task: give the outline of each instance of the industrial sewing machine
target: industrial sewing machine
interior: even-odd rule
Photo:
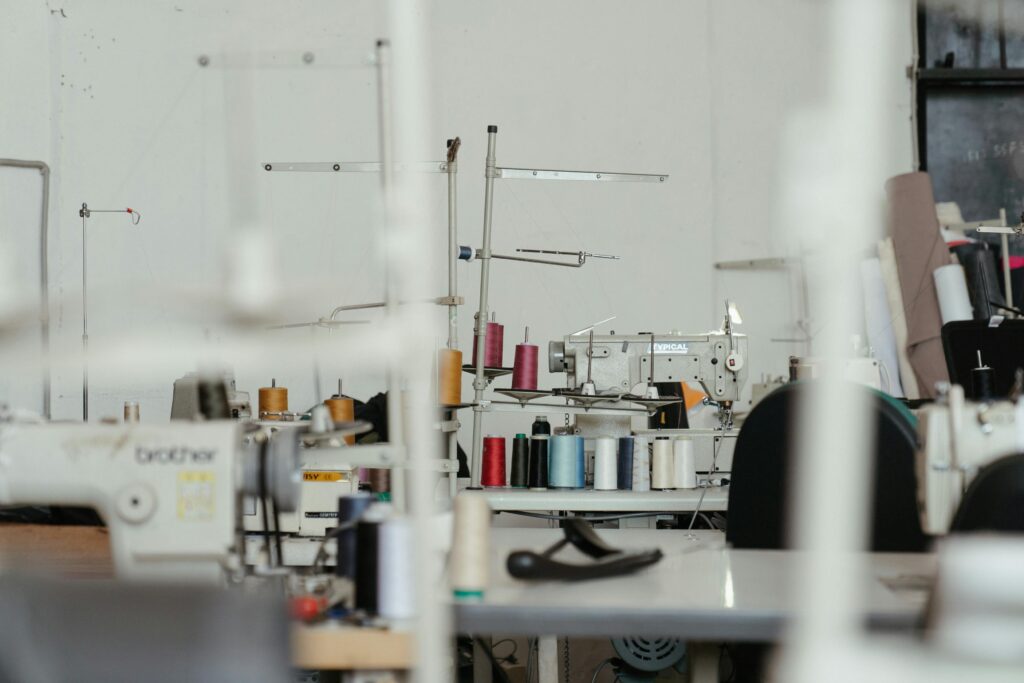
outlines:
[[[662,334],[640,333],[632,335],[570,335],[549,343],[549,372],[565,372],[569,389],[608,395],[614,402],[628,407],[630,396],[655,397],[657,384],[686,382],[701,387],[706,395],[704,403],[717,408],[718,425],[713,429],[691,429],[681,433],[695,437],[697,470],[711,472],[713,461],[719,474],[731,471],[732,454],[738,430],[733,428],[733,407],[739,400],[747,379],[746,361],[748,344],[746,335],[734,333],[731,315],[727,313],[722,329],[702,334],[684,334],[677,332]],[[576,416],[575,432],[591,436],[599,435],[622,436],[631,433],[654,433],[645,417],[581,415]]]
[[[963,387],[952,385],[941,393],[939,400],[920,409],[918,431],[921,442],[916,461],[918,485],[918,500],[923,530],[931,535],[947,533],[964,492],[982,466],[999,458],[1021,450],[1021,428],[1024,424],[1020,411],[1024,409],[1024,404],[1007,400],[976,402],[965,400]]]
[[[297,500],[297,440],[258,429],[247,429],[237,421],[220,421],[176,422],[167,425],[123,424],[76,424],[0,422],[0,505],[60,505],[93,507],[107,524],[116,574],[125,579],[217,583],[241,571],[241,503],[244,495],[272,497],[279,509],[294,510]]]

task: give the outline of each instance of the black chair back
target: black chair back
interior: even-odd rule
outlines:
[[[951,533],[976,532],[1024,532],[1024,454],[1014,454],[999,459],[982,468],[968,487],[962,499],[951,525]]]

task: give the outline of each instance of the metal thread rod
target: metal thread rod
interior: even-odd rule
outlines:
[[[82,300],[83,304],[82,321],[83,365],[83,406],[82,410],[83,422],[88,422],[88,397],[89,393],[88,384],[88,324],[87,313],[88,309],[87,296],[87,251],[86,222],[88,214],[87,204],[83,203],[80,213],[82,220]]]
[[[457,217],[457,185],[456,181],[457,165],[457,156],[461,143],[460,137],[448,141],[447,150],[448,211],[448,293],[450,301],[454,301],[458,295],[457,276],[457,256],[458,250]],[[448,338],[448,349],[458,349],[458,306],[450,303],[448,310],[449,333]]]
[[[394,276],[391,260],[393,249],[395,212],[393,192],[394,184],[394,172],[390,69],[390,46],[387,40],[378,40],[376,44],[376,61],[378,92],[379,139],[382,187],[385,220],[385,307],[389,320],[397,315],[398,302],[396,289],[392,281]],[[388,442],[400,448],[404,445],[402,426],[400,384],[394,361],[389,361],[386,380],[387,386]],[[393,504],[399,513],[405,512],[405,489],[404,472],[400,467],[392,470],[391,480]]]
[[[491,238],[494,182],[496,163],[495,157],[497,126],[491,124],[488,128],[488,139],[485,169],[485,190],[482,247],[479,253],[481,272],[479,308],[475,321],[475,337],[474,341],[477,354],[477,362],[474,383],[474,399],[472,455],[470,471],[472,488],[480,488],[482,451],[482,413],[480,406],[487,383],[484,372],[485,362],[485,334],[488,314],[489,274],[491,255]]]

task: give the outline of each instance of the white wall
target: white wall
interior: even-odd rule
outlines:
[[[823,4],[806,0],[764,2],[487,2],[460,0],[433,4],[434,148],[423,155],[439,158],[447,137],[462,136],[459,184],[460,242],[480,246],[486,125],[499,124],[498,161],[504,165],[670,173],[667,185],[499,182],[495,197],[494,250],[547,246],[619,254],[621,262],[596,261],[579,270],[495,262],[491,303],[506,328],[508,360],[523,325],[540,345],[610,314],[614,331],[705,330],[719,323],[723,298],[738,300],[752,338],[751,377],[782,372],[791,347],[767,342],[771,336],[792,336],[796,309],[786,276],[714,273],[712,261],[785,254],[776,199],[783,127],[796,112],[824,94]],[[296,285],[288,321],[316,318],[338,304],[379,299],[383,285],[375,238],[377,182],[374,177],[265,174],[252,161],[376,159],[374,76],[365,60],[387,23],[382,2],[286,2],[70,0],[53,14],[44,0],[0,0],[0,58],[7,106],[0,120],[0,155],[44,159],[55,167],[50,258],[55,353],[71,358],[80,344],[81,249],[78,205],[139,208],[144,218],[138,230],[114,214],[90,221],[90,335],[95,348],[128,331],[185,339],[203,336],[193,304],[183,305],[180,290],[215,286],[221,269],[220,249],[238,237],[237,216],[249,211],[274,234],[287,281]],[[164,367],[139,375],[106,362],[92,373],[93,416],[119,413],[123,400],[141,400],[144,419],[163,419],[169,411],[171,381],[192,367]],[[20,257],[33,247],[36,198],[4,176],[0,235]],[[254,392],[272,376],[291,387],[295,408],[313,402],[312,369],[282,371],[273,356],[235,366],[240,388]],[[381,377],[361,371],[354,359],[322,358],[326,386],[341,373],[350,392],[363,399],[382,387]],[[54,375],[54,415],[73,418],[80,414],[80,375],[70,362]],[[910,168],[909,90],[892,88],[892,127],[901,141],[893,171]],[[460,264],[461,346],[468,349],[479,284],[478,264]],[[37,407],[36,379],[10,352],[3,398]],[[254,79],[251,107],[224,95],[242,72]],[[436,177],[437,205],[426,208],[444,239],[444,180]],[[494,432],[523,430],[531,417],[497,419]],[[228,191],[228,170],[248,194]],[[444,294],[444,265],[437,263],[437,294]],[[309,331],[290,332],[276,338],[308,340]],[[244,71],[247,49],[260,68]],[[907,10],[906,43],[909,63],[911,22]],[[210,67],[196,64],[200,54],[210,55]],[[306,51],[316,55],[312,65],[301,64]],[[541,373],[542,386],[561,383]]]

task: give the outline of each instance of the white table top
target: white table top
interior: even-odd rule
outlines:
[[[591,489],[581,490],[534,490],[518,488],[489,488],[482,491],[493,511],[513,510],[534,511],[625,512],[649,511],[654,512],[687,512],[695,510],[703,489],[685,489],[666,491],[600,491]],[[701,511],[725,511],[728,506],[728,486],[722,487],[708,487],[700,506]]]
[[[778,637],[793,609],[793,573],[799,554],[787,551],[734,550],[726,548],[721,532],[632,529],[602,529],[597,532],[611,545],[627,549],[660,548],[665,556],[659,563],[630,576],[579,582],[524,582],[510,577],[504,563],[512,549],[542,550],[563,536],[560,529],[493,528],[491,585],[482,601],[454,603],[458,632],[532,635],[621,636],[629,635],[670,636],[694,640],[771,640]],[[925,597],[922,587],[935,573],[935,556],[908,554],[870,554],[864,612],[873,625],[894,629],[911,627],[920,615]],[[555,557],[570,562],[586,559],[572,547],[561,549]]]

